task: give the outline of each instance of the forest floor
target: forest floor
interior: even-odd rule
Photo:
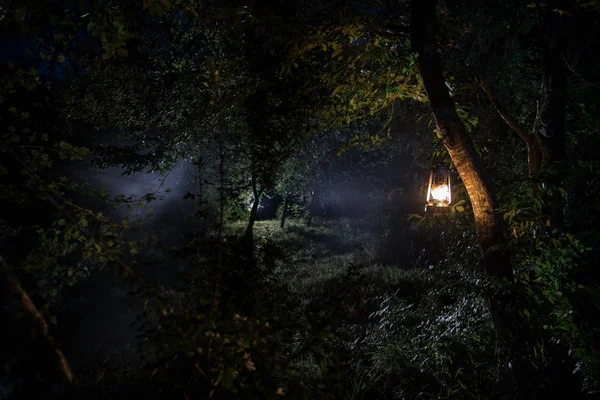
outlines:
[[[370,220],[339,219],[320,222],[310,227],[299,221],[291,221],[281,230],[277,221],[258,221],[253,232],[258,243],[274,242],[283,252],[275,272],[299,301],[298,315],[314,309],[327,309],[325,304],[340,298],[348,311],[344,313],[320,313],[332,319],[330,329],[332,348],[328,365],[326,369],[311,356],[303,357],[295,364],[301,375],[315,382],[327,381],[327,388],[315,386],[315,397],[325,396],[334,386],[345,398],[381,398],[385,391],[403,387],[409,391],[429,380],[451,381],[458,386],[462,385],[463,361],[456,362],[454,358],[475,343],[479,348],[470,355],[487,364],[488,356],[481,345],[493,335],[484,300],[472,290],[469,281],[473,282],[477,276],[465,276],[463,267],[455,265],[445,270],[437,260],[434,268],[435,251],[442,249],[434,242],[427,242],[426,228],[411,230],[409,222],[402,223],[399,232],[389,232],[374,226]],[[229,224],[230,235],[242,235],[246,224]],[[457,388],[443,385],[438,387],[440,397],[451,392]],[[329,373],[322,375],[327,368],[340,368],[338,375]],[[421,247],[434,247],[427,255]],[[386,394],[394,397],[400,393]]]
[[[345,218],[320,222],[308,227],[303,221],[295,220],[288,221],[284,229],[279,228],[279,221],[271,220],[257,221],[254,230],[254,236],[259,246],[261,242],[271,241],[281,249],[282,256],[279,260],[276,271],[277,277],[287,284],[293,293],[308,298],[324,288],[328,282],[344,279],[351,267],[361,276],[364,284],[374,281],[384,286],[379,286],[380,294],[386,293],[395,288],[402,282],[420,279],[422,275],[430,275],[427,270],[408,264],[400,265],[396,263],[390,263],[382,258],[382,249],[386,242],[368,220],[362,220]],[[246,227],[245,223],[228,224],[228,234],[236,236],[242,235]]]
[[[493,346],[486,346],[492,330],[484,302],[472,289],[472,277],[465,276],[463,267],[442,268],[438,262],[435,268],[430,265],[438,248],[434,242],[429,242],[422,228],[414,230],[408,222],[398,225],[402,228],[395,233],[377,226],[367,219],[338,219],[315,222],[311,227],[298,220],[290,220],[282,230],[277,220],[257,221],[253,232],[258,254],[268,248],[275,249],[273,275],[286,289],[286,296],[292,297],[294,308],[291,312],[299,327],[292,340],[273,337],[285,351],[302,348],[319,329],[327,336],[328,349],[325,364],[308,351],[295,359],[293,367],[313,391],[313,398],[325,397],[331,389],[342,394],[342,398],[391,398],[403,395],[397,390],[412,392],[427,382],[452,382],[451,386],[434,384],[441,397],[456,389],[455,385],[463,385],[464,360],[456,361],[456,355],[464,352],[481,364],[493,361]],[[77,342],[95,346],[96,352],[78,364],[78,371],[87,375],[84,379],[94,381],[108,370],[121,369],[132,360],[134,370],[137,347],[134,328],[128,325],[135,319],[130,310],[140,301],[126,294],[123,283],[112,283],[114,287],[103,290],[122,298],[111,307],[113,314],[99,319],[110,332],[88,333],[88,342],[84,331]],[[246,223],[229,223],[224,231],[227,238],[239,238],[245,230]],[[432,254],[424,254],[425,247]]]

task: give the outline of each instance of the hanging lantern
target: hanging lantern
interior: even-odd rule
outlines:
[[[450,171],[445,165],[440,165],[431,170],[426,200],[427,204],[426,209],[430,207],[448,207],[451,203],[451,176]]]

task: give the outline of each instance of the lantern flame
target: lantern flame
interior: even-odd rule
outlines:
[[[431,189],[431,196],[434,200],[443,201],[448,201],[449,197],[449,187],[446,185],[442,185],[444,186],[440,186]]]
[[[451,180],[450,171],[445,166],[441,165],[430,171],[429,183],[426,201],[427,201],[426,212],[427,212],[430,206],[434,210],[438,207],[446,207],[450,205],[451,201]]]

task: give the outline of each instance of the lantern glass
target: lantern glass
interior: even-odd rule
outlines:
[[[432,188],[431,193],[431,198],[434,200],[440,201],[444,201],[448,202],[449,194],[449,189],[447,185],[443,185],[435,188]]]
[[[448,168],[444,166],[439,166],[431,170],[430,175],[429,185],[427,193],[427,206],[448,206],[451,202],[451,187],[450,172]]]

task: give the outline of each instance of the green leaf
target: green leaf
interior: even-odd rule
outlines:
[[[122,48],[121,48],[116,51],[116,53],[121,57],[127,57],[128,55],[128,51],[126,49]]]
[[[70,144],[64,141],[60,141],[59,143],[59,147],[62,149],[69,150],[73,149],[73,145]]]
[[[343,49],[344,48],[340,45],[338,45],[335,49],[332,55],[332,58],[334,58],[342,53]]]
[[[340,85],[336,87],[333,91],[331,95],[332,97],[336,95],[338,93],[343,89],[344,89],[345,85]]]
[[[130,252],[133,256],[134,255],[138,253],[138,245],[136,241],[129,241]]]

